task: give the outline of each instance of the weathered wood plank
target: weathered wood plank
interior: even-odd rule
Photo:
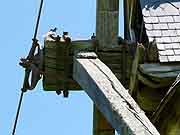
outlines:
[[[43,87],[47,89],[44,89],[44,91],[51,91],[62,90],[63,88],[62,89],[63,82],[61,78],[57,78],[57,80],[53,79],[52,80],[49,76],[47,79],[44,79]],[[67,86],[70,91],[80,91],[83,89],[77,84],[79,83],[77,83],[73,80],[72,79],[68,79],[67,84],[68,82],[68,86]]]
[[[93,41],[91,40],[75,40],[71,42],[71,48],[74,49],[88,49],[89,50],[94,49]],[[63,45],[67,44],[65,42],[61,42],[51,41],[45,41],[46,49],[49,49],[47,50],[51,49],[62,48],[63,46]]]
[[[62,46],[65,46],[65,43],[63,42],[49,41],[45,41],[44,56],[44,72],[48,74],[45,80],[47,80],[48,81],[43,81],[43,83],[48,83],[48,85],[43,85],[46,86],[50,86],[48,82],[52,82],[53,83],[52,86],[54,87],[44,87],[44,89],[46,89],[50,90],[50,88],[56,88],[54,82],[57,82],[57,79],[54,77],[50,77],[53,76],[57,76],[59,72],[64,72],[64,58],[65,60],[64,54],[65,48]],[[98,50],[98,55],[103,62],[117,75],[118,79],[122,80],[122,59],[123,45],[120,45],[114,48],[105,48],[102,50]],[[69,74],[68,78],[71,79],[72,77],[73,57],[77,52],[82,51],[87,51],[95,50],[96,47],[93,45],[95,45],[93,40],[76,40],[71,42],[70,53],[66,58],[69,64]],[[130,48],[134,47],[134,45],[130,44],[132,45],[128,45],[125,51],[128,56],[127,57],[127,62],[126,60],[127,66],[126,70],[128,71],[126,73],[127,83],[130,75],[129,72],[131,68],[132,58],[133,57],[128,54]],[[110,2],[111,3],[110,1],[106,1],[106,2]],[[76,89],[77,87],[73,88]],[[77,84],[74,85],[77,86]]]
[[[162,65],[158,63],[153,63],[149,64],[140,64],[139,67],[139,71],[137,72],[138,76],[138,79],[145,84],[150,87],[155,88],[166,87],[172,84],[175,78],[180,72],[180,66],[176,65]]]
[[[128,53],[128,48],[129,48],[133,47],[131,45],[127,46],[125,45],[120,45],[119,48],[113,49],[109,49],[105,51],[98,51],[98,55],[100,60],[108,66],[120,81],[123,82],[124,87],[128,88],[129,84],[130,73],[132,64],[133,57]],[[125,46],[127,47],[122,47]],[[122,56],[124,55],[125,57]]]
[[[137,93],[138,88],[138,84],[137,73],[139,64],[144,63],[145,49],[143,45],[142,44],[138,44],[137,47],[135,57],[132,64],[132,69],[130,79],[129,91],[132,96],[135,96]]]
[[[145,74],[153,77],[162,78],[160,79],[165,78],[175,78],[180,72],[180,66],[178,65],[163,65],[159,63],[152,63],[150,64],[140,64],[139,67],[140,71]]]
[[[128,134],[139,135],[159,135],[158,131],[156,129],[145,115],[144,113],[139,107],[133,99],[128,93],[128,92],[122,85],[108,67],[104,64],[98,59],[80,59],[74,58],[74,70],[73,77],[81,86],[91,98],[94,102],[98,108],[104,115],[110,123],[116,130],[119,134],[126,134],[121,132],[123,127],[128,127],[128,131],[127,129]]]
[[[119,11],[119,0],[97,0],[96,20],[96,33],[97,39],[99,43],[99,49],[109,48],[113,48],[113,47],[117,46],[118,29]]]
[[[141,82],[145,85],[152,88],[159,88],[166,87],[172,84],[172,83],[174,79],[172,78],[154,78],[149,76],[145,76],[141,73],[138,71],[137,74],[137,80]]]
[[[73,63],[73,56],[76,51],[88,50],[89,51],[95,50],[95,46],[96,47],[93,40],[74,40],[76,41],[72,41],[69,45],[65,42],[57,41],[45,41],[44,54],[44,71],[43,86],[45,91],[52,91],[64,89],[67,87],[67,89],[73,90],[77,89],[77,90],[81,89],[79,85],[74,81],[72,79],[72,75],[73,67],[72,69]]]
[[[114,135],[115,133],[115,131],[103,115],[98,109],[96,106],[97,105],[94,105],[93,116],[93,135]]]
[[[116,53],[111,52],[101,53],[98,52],[98,55],[100,59],[107,63],[115,64],[119,63],[120,65],[123,63],[121,63],[123,59],[122,52]],[[127,59],[126,63],[129,64],[131,64],[133,59],[127,52]]]
[[[123,44],[122,58],[121,65],[122,63],[122,84],[125,85],[126,83],[126,79],[127,65],[128,65],[127,62],[128,64],[127,60],[127,56],[126,49],[127,51],[126,47],[127,49],[127,44]]]

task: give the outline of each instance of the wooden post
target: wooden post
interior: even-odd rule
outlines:
[[[136,17],[137,11],[136,12],[137,8],[137,0],[124,0],[124,38],[131,41],[133,40],[133,35],[130,35],[133,34],[134,32],[132,33],[133,27],[132,23],[133,24],[136,24],[135,20],[137,19],[137,15]]]
[[[130,78],[129,93],[134,97],[136,97],[137,92],[138,88],[138,84],[137,73],[139,64],[145,63],[144,62],[145,49],[144,46],[142,44],[138,44],[137,47],[135,57],[132,65],[132,69]]]
[[[96,19],[96,35],[97,39],[99,42],[99,49],[112,48],[118,46],[117,38],[118,36],[118,31],[119,7],[119,0],[97,0],[97,4]]]
[[[121,67],[122,71],[122,82],[123,86],[127,86],[126,80],[127,72],[127,51],[126,53],[127,49],[127,44],[123,44],[122,47],[123,45],[122,50],[122,69]]]
[[[119,10],[119,0],[97,0],[96,18],[96,36],[99,43],[98,46],[98,50],[103,50],[107,48],[113,48],[118,46],[118,34]],[[94,120],[95,124],[93,131],[94,131],[99,127],[98,124],[100,124],[102,120],[102,117],[100,113],[96,114],[100,117],[100,121],[98,121]],[[107,134],[95,133],[93,134],[96,135],[113,135],[114,131],[112,127],[111,129]],[[104,123],[109,123],[105,120],[107,119],[104,119]],[[94,115],[96,115],[95,113]],[[95,110],[96,112],[96,109]]]
[[[116,131],[120,134],[122,134],[122,129],[124,127],[128,127],[127,134],[132,135],[160,135],[154,126],[145,115],[144,113],[129,94],[128,92],[119,81],[108,67],[97,58],[93,56],[96,56],[92,53],[81,53],[79,57],[78,55],[74,58],[73,73],[73,77],[81,86],[89,96],[94,102],[98,108],[103,114]]]
[[[96,106],[97,105],[94,105],[93,120],[93,135],[114,135],[115,133],[114,129],[112,127],[103,115],[98,109]]]

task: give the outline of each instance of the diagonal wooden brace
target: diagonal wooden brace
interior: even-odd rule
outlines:
[[[159,133],[154,126],[139,107],[134,100],[123,86],[108,67],[97,58],[96,59],[92,59],[78,58],[74,57],[74,68],[73,77],[81,86],[89,96],[94,102],[98,108],[104,115],[109,122],[113,127],[119,134],[142,135],[159,135]],[[126,126],[128,130],[124,133],[123,134],[122,129]]]

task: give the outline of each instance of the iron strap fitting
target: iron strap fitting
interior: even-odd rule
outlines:
[[[23,88],[21,90],[25,92],[28,90],[31,90],[35,88],[39,80],[40,80],[43,73],[42,69],[43,63],[43,51],[44,50],[40,49],[40,45],[38,44],[38,40],[36,39],[32,39],[33,41],[33,43],[29,53],[27,57],[28,58],[22,58],[20,59],[20,63],[19,63],[24,69],[25,67],[25,74]],[[29,82],[30,72],[31,74],[31,83],[29,83]],[[36,49],[37,49],[37,53],[35,54]]]
[[[53,37],[57,43],[62,42],[63,44],[61,45],[64,45],[59,48],[63,49],[63,60],[62,62],[64,66],[64,71],[63,71],[64,73],[62,82],[63,84],[63,95],[64,97],[68,97],[69,93],[68,88],[68,80],[70,68],[69,65],[70,67],[69,55],[70,57],[71,43],[71,38],[69,37],[68,32],[63,32],[63,34],[61,38],[58,34],[57,37]],[[55,92],[59,95],[61,94],[61,90],[60,89]],[[59,57],[58,49],[56,50],[57,52],[56,54],[58,55],[55,57]]]

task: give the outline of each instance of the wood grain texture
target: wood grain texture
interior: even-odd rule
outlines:
[[[44,71],[45,73],[43,81],[44,90],[49,91],[54,91],[57,89],[62,89],[63,76],[64,68],[64,64],[63,47],[64,43],[51,41],[52,42],[49,41],[45,42],[44,57]],[[116,48],[106,48],[105,51],[99,50],[97,54],[100,59],[109,67],[120,81],[121,81],[126,78],[126,84],[122,84],[127,88],[129,84],[130,73],[133,57],[129,54],[129,50],[128,49],[133,45],[128,45],[128,46],[124,52],[123,49],[123,45],[121,45]],[[72,41],[71,50],[70,55],[65,59],[67,59],[69,63],[68,82],[72,82],[70,83],[69,84],[69,89],[80,90],[82,89],[79,86],[76,82],[72,80],[73,63],[73,59],[74,51],[76,52],[83,51],[92,51],[94,47],[93,47],[92,43],[93,44],[91,40],[79,40],[75,41]],[[124,74],[124,78],[123,75],[123,63],[127,64],[126,68],[126,72]],[[123,54],[122,56],[123,51],[127,56],[125,62],[123,59]]]
[[[99,43],[99,49],[109,48],[113,48],[113,47],[117,46],[118,29],[119,13],[119,0],[97,0],[96,20],[96,33],[97,39]]]
[[[114,135],[115,133],[115,131],[109,123],[104,116],[98,109],[96,106],[97,105],[94,105],[93,112],[93,135]]]
[[[145,49],[143,45],[142,44],[138,44],[137,47],[135,57],[132,63],[132,67],[130,79],[129,91],[130,93],[133,97],[136,96],[138,89],[138,82],[137,75],[138,67],[140,63],[144,63]]]
[[[113,49],[109,49],[105,51],[100,51],[97,53],[100,60],[108,66],[116,76],[121,82],[125,82],[123,84],[127,89],[129,85],[130,74],[132,63],[133,57],[127,52],[129,52],[127,48],[126,47],[126,51],[123,51],[123,46],[122,44],[119,48]],[[123,61],[124,56],[122,55],[126,55],[126,57]],[[125,66],[126,68],[123,67]]]
[[[145,115],[144,113],[129,94],[128,92],[122,85],[109,68],[103,63],[98,59],[78,59],[74,58],[74,67],[73,78],[77,81],[90,97],[94,102],[98,108],[104,115],[109,122],[116,130],[119,134],[148,135],[159,135],[158,131],[156,129]],[[128,129],[125,134],[124,132],[123,134],[122,130],[124,127],[128,127]]]
[[[64,43],[66,42],[45,41],[44,56],[44,70],[43,83],[43,87],[45,91],[51,91],[62,90],[64,89],[65,79],[67,83],[66,87],[70,90],[81,90],[81,88],[72,78],[73,54],[74,50],[78,50],[78,51],[86,49],[88,50],[92,50],[93,48],[92,41],[90,40],[78,40],[76,41],[72,41],[68,50],[69,51],[66,57],[65,54],[65,47],[68,46]]]

